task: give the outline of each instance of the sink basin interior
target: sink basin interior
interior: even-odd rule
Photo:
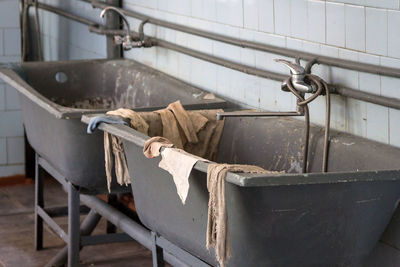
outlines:
[[[262,118],[258,117],[254,118],[248,117],[244,118],[225,118],[225,123],[219,146],[216,160],[218,163],[245,164],[256,165],[272,171],[283,171],[287,173],[302,173],[304,137],[304,122],[291,118],[282,118],[274,117]],[[331,131],[328,164],[328,172],[350,172],[384,170],[398,170],[398,158],[400,158],[400,149],[349,134]],[[310,129],[309,161],[308,172],[313,173],[321,173],[322,165],[323,145],[324,133],[323,128],[312,125]],[[125,126],[107,125],[103,130],[137,143],[137,132],[133,132]],[[151,131],[152,125],[161,124],[161,121],[149,123],[147,112],[140,113],[150,126],[150,136],[162,135],[162,132]],[[82,121],[87,123],[93,115],[83,116]],[[155,129],[163,129],[158,125]]]
[[[280,171],[291,173],[300,173],[303,161],[302,156],[304,144],[304,125],[302,121],[289,118],[269,117],[271,118],[226,118],[224,129],[220,143],[217,161],[221,163],[250,164],[257,165],[269,170]],[[328,172],[344,172],[378,170],[398,170],[397,160],[400,156],[400,149],[351,135],[332,131],[329,153]],[[321,172],[323,148],[323,129],[312,125],[309,152],[309,172]]]
[[[202,99],[207,93],[192,86],[146,66],[131,60],[92,60],[88,61],[52,62],[23,63],[22,68],[27,77],[27,81],[33,88],[50,101],[65,107],[91,109],[104,109],[124,107],[129,108],[152,107],[161,107],[179,99],[185,105],[195,104],[201,101],[210,102],[221,101],[221,99],[206,100]]]

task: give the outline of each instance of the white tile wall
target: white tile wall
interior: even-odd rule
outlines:
[[[258,5],[255,4],[256,8],[258,8],[259,9],[252,14],[247,16],[253,16],[257,18],[258,18],[258,30],[265,32],[273,33],[274,31],[275,24],[274,19],[274,1],[272,0],[259,0],[254,2],[257,3],[258,1]]]
[[[0,165],[6,165],[7,163],[7,139],[5,138],[0,138]]]
[[[291,1],[291,8],[290,12],[291,16],[286,18],[291,21],[290,22],[291,30],[291,36],[297,38],[303,38],[307,36],[308,34],[307,25],[308,27],[308,4],[306,0],[294,0],[296,1]]]
[[[326,41],[328,44],[337,46],[341,47],[345,47],[345,13],[344,4],[336,3],[331,3],[327,2],[326,5]]]
[[[18,28],[7,28],[5,29],[4,30],[4,54],[7,56],[18,56],[22,53],[20,53],[21,49],[21,38],[20,29]]]
[[[16,90],[12,87],[8,85],[6,85],[5,88],[6,88],[5,93],[5,105],[7,110],[19,110],[21,109],[19,97],[17,90]]]
[[[387,51],[388,45],[387,41],[388,39],[388,21],[387,10],[366,7],[366,52],[374,54],[383,55],[387,55]]]
[[[400,36],[398,32],[400,21],[400,0],[384,0],[380,1],[366,0],[196,0],[189,1],[179,0],[166,1],[162,0],[124,0],[124,7],[166,20],[249,40],[334,57],[338,57],[367,63],[400,68]],[[289,110],[295,108],[295,100],[293,96],[280,90],[280,82],[258,78],[160,48],[134,50],[125,54],[129,58],[133,58],[191,83],[252,107],[274,110]],[[400,116],[398,111],[352,99],[345,99],[335,96],[332,99],[332,127],[341,130],[400,147],[399,132]],[[44,40],[48,59],[89,58],[105,56],[104,37],[88,34],[85,27],[77,26],[62,19],[47,15],[43,22]],[[282,56],[232,46],[182,33],[146,25],[145,33],[208,53],[223,57],[252,66],[287,74],[289,70],[272,60]],[[400,98],[400,79],[396,79],[325,66],[315,66],[313,72],[330,82],[373,93]],[[325,99],[321,97],[310,105],[312,122],[323,124],[325,109]],[[73,0],[69,0],[65,6],[87,16],[95,18],[99,14],[87,5]],[[61,25],[69,25],[68,33]],[[136,29],[139,21],[132,19]],[[56,22],[60,30],[53,30]],[[88,37],[76,39],[77,35]]]
[[[308,40],[321,43],[325,43],[325,31],[326,27],[325,21],[326,23],[325,8],[325,2],[319,1],[308,1],[308,14],[307,19],[308,35],[307,33]]]
[[[5,110],[6,106],[5,99],[6,98],[5,91],[5,85],[1,83],[2,81],[0,80],[0,112]]]
[[[11,137],[7,138],[7,163],[10,164],[20,164],[24,163],[24,138],[22,137]]]
[[[291,23],[290,25],[291,11],[291,0],[281,0],[277,1],[274,1],[274,17],[275,33],[285,36],[290,36],[291,32],[290,29]]]
[[[362,51],[365,51],[365,8],[360,6],[346,5],[345,8],[345,32],[346,48]]]
[[[24,157],[23,134],[22,118],[21,114],[19,101],[17,93],[15,89],[6,85],[0,80],[0,177],[15,175],[24,173]],[[18,0],[2,0],[0,3],[0,63],[15,62],[20,62],[21,41],[19,25],[19,19]]]
[[[396,11],[390,10],[388,12],[388,56],[399,58],[400,58],[400,36],[399,32],[400,26],[400,11]]]

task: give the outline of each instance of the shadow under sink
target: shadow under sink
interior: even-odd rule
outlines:
[[[100,132],[91,136],[87,136],[85,127],[80,121],[82,114],[97,113],[123,107],[139,110],[154,110],[165,107],[170,103],[179,100],[188,109],[220,108],[225,106],[225,101],[200,89],[132,60],[120,59],[122,60],[90,60],[46,62],[30,62],[12,66],[0,66],[0,78],[10,85],[18,90],[20,96],[24,125],[29,142],[35,150],[39,154],[48,161],[64,176],[75,185],[94,192],[106,192],[106,185],[104,163],[103,136]],[[111,187],[117,189],[115,184]]]
[[[356,266],[364,261],[377,243],[390,220],[400,198],[400,172],[399,167],[400,149],[348,134],[332,131],[328,165],[328,173],[322,173],[323,129],[316,126],[311,127],[309,174],[301,174],[304,123],[294,118],[232,118],[226,119],[218,153],[217,162],[224,163],[254,164],[272,170],[286,172],[270,175],[228,173],[226,180],[226,194],[229,236],[232,248],[232,258],[227,262],[227,266]],[[99,128],[123,139],[137,212],[143,224],[172,242],[212,265],[217,265],[213,252],[206,249],[206,233],[208,204],[207,175],[208,163],[198,162],[191,173],[189,193],[184,206],[177,194],[175,185],[169,173],[158,167],[160,158],[146,159],[142,151],[144,143],[149,137],[126,126],[101,124]],[[81,119],[87,123],[90,118],[89,114]]]

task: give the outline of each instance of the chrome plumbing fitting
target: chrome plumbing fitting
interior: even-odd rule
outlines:
[[[282,63],[290,69],[291,79],[294,88],[299,92],[304,94],[305,93],[314,93],[318,90],[314,84],[307,84],[305,81],[306,73],[307,75],[305,68],[303,67],[298,63],[294,63],[287,60],[281,59],[275,59],[276,62],[278,62]],[[285,91],[289,91],[287,87],[286,81],[284,81],[281,86],[282,90]]]
[[[111,10],[119,14],[125,23],[126,25],[126,35],[124,36],[120,36],[118,35],[114,36],[114,41],[116,45],[122,45],[123,49],[125,50],[129,50],[135,47],[142,47],[144,43],[142,40],[135,42],[133,41],[131,36],[130,35],[130,25],[125,15],[118,9],[114,7],[110,6],[103,9],[100,15],[101,19],[102,17],[103,19],[106,12]]]

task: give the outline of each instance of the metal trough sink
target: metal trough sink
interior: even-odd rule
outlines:
[[[82,114],[103,112],[120,107],[128,107],[137,110],[152,110],[161,108],[179,99],[187,109],[200,108],[211,108],[222,107],[226,104],[223,99],[215,98],[210,100],[204,99],[206,92],[185,83],[132,60],[84,60],[82,61],[52,62],[39,62],[23,63],[18,66],[0,68],[0,78],[19,91],[25,128],[29,142],[36,151],[47,160],[63,175],[74,184],[88,190],[102,192],[106,190],[104,163],[103,136],[100,132],[91,136],[87,135],[85,127],[80,121]]]
[[[300,174],[302,164],[303,122],[288,118],[228,118],[226,122],[219,147],[218,162],[256,164],[270,170],[287,171],[283,174],[267,176],[229,173],[226,180],[228,226],[233,255],[227,266],[356,266],[364,261],[376,244],[390,220],[400,197],[400,174],[399,167],[400,149],[343,133],[333,132],[331,138],[328,173],[321,173],[323,142],[323,130],[313,126],[311,130],[310,165],[311,174]],[[170,174],[158,167],[159,158],[148,159],[143,156],[142,147],[148,137],[126,126],[101,124],[99,128],[123,138],[130,174],[132,178],[132,189],[138,214],[144,225],[196,256],[213,265],[217,265],[212,251],[208,252],[205,246],[208,196],[206,184],[207,163],[197,163],[190,177],[190,190],[185,206],[181,202]],[[84,116],[83,121],[88,122],[90,116]]]

